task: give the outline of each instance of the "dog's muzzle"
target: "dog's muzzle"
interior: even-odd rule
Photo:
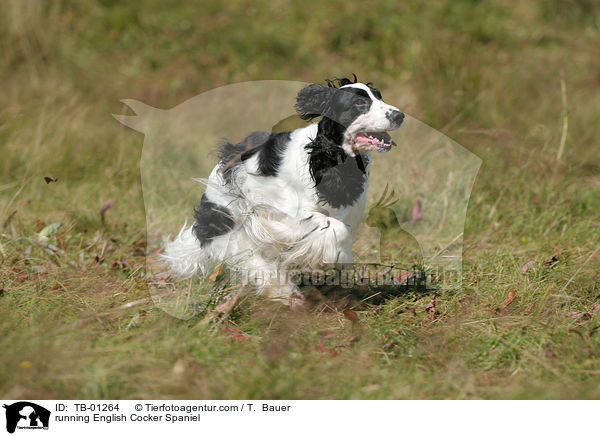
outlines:
[[[386,117],[390,122],[393,126],[392,125],[391,129],[395,129],[400,127],[403,121],[404,121],[405,115],[402,111],[398,110],[394,110],[386,113]]]

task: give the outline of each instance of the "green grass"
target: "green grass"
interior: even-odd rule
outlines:
[[[0,397],[13,398],[600,398],[600,305],[600,154],[600,60],[598,56],[600,11],[593,0],[541,0],[520,5],[508,1],[378,2],[331,1],[318,7],[299,2],[204,1],[201,6],[149,0],[144,3],[88,0],[55,2],[2,0],[0,24],[0,341]],[[151,303],[143,249],[146,235],[139,166],[143,136],[119,125],[110,113],[129,113],[118,101],[129,97],[165,109],[216,86],[248,80],[279,79],[312,82],[353,72],[381,88],[385,98],[467,148],[483,160],[468,206],[462,284],[438,290],[435,317],[424,311],[434,295],[410,293],[380,304],[323,298],[297,312],[245,295],[227,318],[207,320],[203,311],[186,321],[170,317]],[[53,222],[64,223],[43,245],[36,234]],[[565,112],[569,118],[563,157],[558,158]],[[524,275],[520,268],[534,258],[540,262]],[[360,321],[352,323],[342,311],[354,309]],[[100,207],[115,200],[101,222]],[[566,90],[566,113],[562,103],[561,72]],[[547,267],[543,262],[556,255],[560,261]],[[57,177],[59,182],[46,184],[43,176]],[[505,306],[511,289],[517,297]],[[388,250],[398,250],[392,237]]]

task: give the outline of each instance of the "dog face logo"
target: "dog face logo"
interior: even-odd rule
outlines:
[[[14,433],[16,429],[48,429],[51,412],[43,407],[31,402],[22,401],[7,405],[2,405],[6,410],[6,428],[9,433]]]

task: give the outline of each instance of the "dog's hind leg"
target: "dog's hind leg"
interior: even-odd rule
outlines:
[[[165,252],[161,257],[174,272],[182,276],[189,277],[198,272],[205,274],[207,271],[208,256],[205,249],[201,247],[199,242],[193,232],[192,226],[187,227],[187,222],[176,237],[172,240],[169,238],[164,241]]]

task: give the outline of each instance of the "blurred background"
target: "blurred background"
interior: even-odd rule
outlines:
[[[143,137],[118,125],[110,114],[129,113],[119,100],[130,97],[159,108],[170,108],[206,90],[235,82],[266,79],[280,79],[313,82],[354,73],[382,89],[386,99],[475,152],[488,164],[508,167],[491,184],[496,191],[507,189],[506,182],[527,167],[538,170],[540,178],[556,170],[562,131],[561,72],[568,92],[569,126],[558,169],[584,178],[597,172],[597,152],[600,68],[597,2],[590,0],[541,0],[518,4],[508,1],[445,1],[423,2],[370,1],[290,2],[203,1],[201,5],[149,0],[142,2],[108,0],[60,1],[55,2],[2,0],[0,73],[1,79],[0,110],[2,159],[0,173],[4,195],[32,175],[44,172],[70,181],[54,188],[52,199],[32,191],[31,210],[68,210],[73,214],[86,214],[77,205],[82,200],[100,202],[116,196],[132,201],[141,197],[137,168]],[[127,216],[142,216],[140,202],[122,211]],[[27,216],[28,210],[19,210],[19,216]]]
[[[269,397],[274,398],[559,398],[600,397],[597,318],[600,205],[600,4],[595,0],[510,0],[369,1],[331,0],[324,2],[205,0],[201,2],[90,0],[0,0],[0,318],[1,322],[0,395],[15,398]],[[322,365],[323,330],[351,336],[348,319],[335,309],[285,322],[245,303],[233,319],[234,331],[172,320],[148,303],[144,273],[145,220],[139,164],[144,136],[119,124],[110,114],[133,114],[120,100],[131,98],[161,109],[169,109],[207,90],[238,82],[269,79],[314,82],[353,74],[380,87],[385,99],[478,155],[483,162],[472,190],[465,229],[464,284],[439,298],[412,296],[358,313],[365,328],[361,341],[347,339],[327,366]]]

